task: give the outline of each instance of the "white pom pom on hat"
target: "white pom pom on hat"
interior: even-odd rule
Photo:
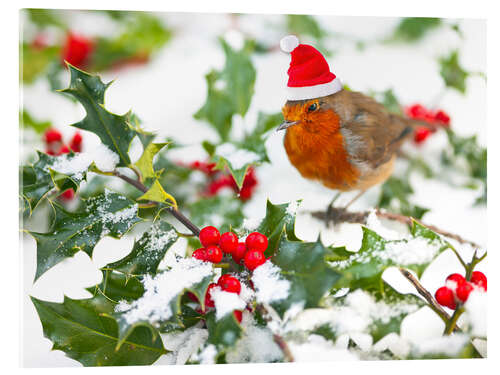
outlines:
[[[293,51],[299,44],[299,39],[294,35],[288,35],[284,37],[283,37],[280,42],[280,47],[282,51],[289,53]]]

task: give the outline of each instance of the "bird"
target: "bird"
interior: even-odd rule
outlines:
[[[317,49],[307,44],[300,44],[296,35],[288,35],[280,41],[282,51],[292,54],[288,71],[287,100],[282,109],[284,121],[276,130],[286,132],[284,139],[284,147],[290,162],[304,178],[316,181],[331,189],[339,191],[327,208],[327,219],[331,216],[334,203],[342,192],[358,191],[357,195],[342,209],[345,210],[365,192],[372,187],[381,184],[391,176],[399,149],[406,140],[412,136],[416,127],[424,126],[432,129],[432,125],[389,112],[383,105],[367,95],[344,88],[339,78],[331,72],[327,61]]]

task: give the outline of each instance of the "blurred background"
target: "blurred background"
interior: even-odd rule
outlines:
[[[55,129],[62,134],[63,143],[75,151],[84,151],[98,145],[98,138],[89,132],[79,133],[83,139],[77,144],[76,129],[68,126],[84,117],[83,106],[56,90],[67,87],[70,78],[64,61],[101,76],[104,82],[115,81],[106,92],[106,108],[121,115],[131,109],[142,127],[157,134],[157,141],[169,139],[174,142],[166,157],[155,161],[166,169],[165,183],[196,224],[238,225],[264,216],[266,198],[277,204],[302,198],[296,231],[301,240],[315,240],[320,233],[325,244],[345,245],[354,251],[359,245],[360,229],[357,224],[343,224],[333,229],[311,217],[310,212],[324,209],[335,193],[302,178],[288,161],[282,145],[282,135],[271,129],[279,124],[290,56],[279,51],[279,39],[289,33],[297,34],[302,42],[312,44],[325,54],[331,69],[349,89],[372,95],[390,110],[441,124],[443,130],[423,136],[417,136],[404,147],[404,157],[398,161],[395,175],[384,185],[371,190],[352,206],[352,210],[365,210],[376,206],[415,217],[486,246],[486,24],[484,20],[276,15],[162,13],[111,11],[75,11],[30,9],[21,11],[20,60],[22,103],[20,110],[21,140],[21,163],[36,162],[36,150],[58,154],[63,148],[53,149],[47,141],[47,130]],[[76,299],[90,296],[85,289],[101,281],[100,267],[123,256],[130,251],[134,238],[133,232],[119,241],[106,237],[95,247],[93,260],[81,252],[57,265],[33,284],[36,262],[36,242],[27,234],[22,235],[24,295],[23,364],[30,367],[79,366],[78,362],[65,357],[62,352],[50,351],[51,342],[43,337],[41,324],[28,296],[60,302],[64,294]],[[213,176],[205,170],[210,163],[209,145],[244,142],[257,128],[260,120],[265,121],[268,134],[265,147],[270,162],[257,167],[245,178],[246,190],[237,192],[224,176]],[[78,210],[79,200],[102,191],[104,184],[134,196],[120,182],[99,176],[90,176],[77,195],[67,194],[57,198],[70,210]],[[445,253],[424,273],[422,281],[433,293],[445,276],[460,267],[453,255]],[[42,204],[30,215],[24,210],[21,214],[21,227],[43,232],[49,228],[51,213],[47,204]],[[224,76],[241,78],[247,108],[236,110],[226,100],[230,93]],[[401,333],[417,341],[434,334],[432,316],[425,315],[427,330],[422,330],[419,318],[410,318]],[[143,149],[137,139],[131,147],[132,160],[138,159]],[[173,251],[183,255],[190,244],[182,238]],[[472,248],[462,247],[465,253],[472,253]]]

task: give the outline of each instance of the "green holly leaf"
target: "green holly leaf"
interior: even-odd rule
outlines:
[[[415,271],[419,278],[431,262],[446,249],[451,248],[450,244],[434,232],[413,220],[410,238],[398,240],[386,240],[370,229],[363,227],[363,237],[361,247],[357,252],[353,252],[348,258],[331,262],[331,266],[344,275],[336,287],[348,287],[353,290],[359,288],[368,291],[378,291],[383,294],[382,274],[388,267],[402,267]]]
[[[382,185],[382,187],[377,207],[381,208],[385,208],[393,212],[398,212],[404,215],[414,217],[412,218],[421,219],[425,213],[429,211],[428,209],[411,203],[409,197],[414,193],[413,189],[409,183],[409,178],[399,178],[392,176]]]
[[[136,163],[134,164],[139,170],[143,179],[153,178],[157,177],[157,173],[155,171],[153,167],[153,160],[156,154],[164,147],[169,143],[150,143],[144,150],[142,155]]]
[[[141,126],[141,121],[138,116],[134,113],[131,113],[129,118],[130,124],[134,129],[136,132],[138,137],[142,144],[144,150],[145,149],[146,149],[156,136],[156,134],[155,133],[144,130]]]
[[[20,79],[23,83],[28,84],[32,83],[42,74],[48,71],[50,64],[58,57],[60,49],[59,47],[47,47],[39,49],[33,47],[27,43],[23,43],[20,47],[20,54],[21,52],[20,60],[21,64],[20,69]]]
[[[29,232],[37,242],[37,264],[35,280],[52,267],[67,258],[72,256],[79,251],[83,251],[92,256],[93,249],[99,240],[107,234],[118,239],[124,234],[135,224],[141,220],[137,215],[138,207],[136,203],[121,195],[106,190],[105,193],[84,201],[84,210],[74,213],[67,211],[57,203],[53,203],[55,214],[55,219],[50,231],[46,233]]]
[[[447,87],[455,89],[461,93],[465,95],[466,89],[466,80],[470,73],[464,70],[460,64],[458,58],[458,50],[453,50],[448,56],[444,56],[439,59],[441,77],[443,78],[444,82]]]
[[[228,348],[234,345],[242,335],[243,330],[233,314],[227,314],[218,320],[216,320],[215,311],[206,314],[206,322],[209,333],[208,342],[219,348]]]
[[[95,133],[101,140],[104,145],[119,156],[119,161],[118,166],[129,166],[131,163],[128,153],[130,144],[136,133],[130,123],[130,112],[124,115],[117,115],[110,112],[104,108],[104,98],[105,92],[111,83],[105,84],[102,82],[99,76],[92,75],[78,69],[70,64],[68,64],[71,76],[70,84],[68,88],[60,91],[71,95],[82,104],[86,111],[86,117],[81,121],[72,125],[72,126]]]
[[[271,258],[272,262],[281,269],[281,276],[290,282],[290,287],[287,298],[271,302],[271,306],[282,316],[293,304],[303,304],[303,308],[311,308],[318,307],[319,302],[325,295],[337,282],[341,278],[341,274],[331,268],[324,259],[328,252],[319,239],[315,242],[290,241],[286,236],[282,236],[279,244],[279,248],[277,254]]]
[[[86,289],[95,296],[100,294],[116,303],[122,300],[130,302],[139,298],[144,294],[144,286],[138,278],[129,276],[123,273],[110,270],[103,270],[103,279],[101,283]]]
[[[202,226],[209,222],[215,224],[219,230],[223,232],[228,231],[232,228],[238,228],[243,222],[244,216],[242,210],[243,204],[240,200],[233,197],[223,195],[219,195],[198,200],[189,206],[189,216],[194,223],[199,226]]]
[[[223,141],[227,140],[231,128],[232,118],[234,114],[245,115],[249,107],[253,95],[256,76],[256,72],[250,57],[253,50],[253,43],[247,41],[242,49],[238,51],[234,50],[223,39],[219,39],[225,54],[225,65],[221,71],[217,71],[213,70],[206,75],[207,89],[207,98],[205,103],[194,116],[196,119],[208,121],[218,133],[220,137]]]
[[[22,167],[22,186],[21,195],[29,204],[31,212],[35,209],[40,202],[54,187],[60,191],[64,191],[70,189],[77,191],[80,183],[86,179],[87,172],[86,168],[80,169],[73,167],[71,163],[78,156],[71,152],[68,154],[57,156],[53,156],[37,151],[38,159],[34,164]]]
[[[107,264],[104,269],[123,273],[129,277],[148,274],[152,275],[156,274],[159,265],[169,248],[177,241],[178,237],[177,233],[172,225],[164,221],[160,220],[152,225],[141,237],[138,241],[135,242],[131,252],[125,257],[115,262]]]
[[[168,353],[164,348],[159,334],[154,335],[148,328],[138,326],[128,337],[118,349],[118,330],[116,322],[107,315],[113,311],[113,304],[101,296],[97,296],[89,299],[75,300],[65,296],[63,303],[47,302],[31,297],[42,323],[44,335],[53,342],[52,350],[61,350],[69,357],[76,360],[86,366],[104,366],[149,365],[153,363],[162,355]]]
[[[213,158],[216,162],[216,169],[223,171],[228,169],[240,190],[243,185],[244,180],[250,166],[259,164],[264,161],[264,157],[268,155],[260,155],[250,150],[228,142],[216,147]]]
[[[323,29],[314,17],[310,15],[286,15],[286,27],[289,33],[295,34],[300,37],[308,37],[312,38],[315,42],[318,50],[327,56],[331,55],[331,52],[327,50],[324,46],[322,42],[327,35],[329,35],[327,31]]]
[[[253,130],[246,134],[242,141],[240,143],[241,146],[257,154],[260,158],[260,162],[269,162],[269,160],[265,146],[265,143],[270,132],[283,122],[283,116],[281,112],[270,114],[259,112],[256,126]]]
[[[64,17],[61,17],[61,13],[55,10],[45,9],[38,9],[33,8],[29,9],[25,9],[31,21],[32,22],[39,27],[43,27],[54,26],[58,28],[65,29],[67,28],[66,24],[64,21]]]
[[[296,211],[301,201],[293,202],[279,205],[275,205],[268,201],[267,200],[266,211],[266,215],[259,225],[256,231],[265,235],[268,239],[268,247],[265,253],[266,257],[274,255],[278,250],[278,246],[284,233],[285,233],[289,241],[299,241],[295,234],[295,227]]]
[[[138,200],[147,200],[161,203],[165,203],[172,206],[177,207],[177,203],[174,197],[165,191],[159,181],[156,179],[151,186],[148,191],[138,198]]]
[[[26,110],[24,110],[19,112],[19,121],[22,127],[26,128],[30,128],[34,130],[36,133],[41,134],[43,133],[52,126],[51,122],[49,121],[39,121],[33,118],[30,113]]]
[[[443,24],[441,18],[439,18],[408,17],[401,20],[394,31],[392,38],[393,41],[398,41],[410,43],[415,42],[421,39],[431,31],[437,28]]]
[[[376,100],[380,101],[390,113],[401,115],[403,114],[401,105],[392,88],[379,92],[372,92],[371,95],[374,96]]]

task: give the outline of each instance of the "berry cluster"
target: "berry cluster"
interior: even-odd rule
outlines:
[[[446,280],[445,286],[440,287],[435,293],[435,297],[438,303],[451,309],[456,309],[458,305],[466,302],[471,292],[475,289],[485,291],[487,290],[487,278],[482,272],[474,271],[469,281],[467,281],[465,277],[457,273],[452,274],[447,277]]]
[[[209,182],[204,191],[204,196],[214,196],[219,193],[223,189],[227,188],[231,189],[238,194],[239,198],[243,201],[249,200],[252,196],[254,191],[258,184],[258,182],[254,168],[250,167],[247,172],[244,179],[243,184],[241,189],[239,189],[232,175],[228,173],[223,173],[215,169],[215,163],[204,162],[202,161],[195,161],[187,165],[188,168],[202,172],[209,178]]]
[[[206,226],[200,232],[199,237],[201,244],[205,247],[197,249],[193,252],[192,256],[197,259],[214,263],[219,263],[223,258],[224,254],[231,257],[238,265],[243,261],[244,266],[248,269],[252,271],[259,266],[265,263],[266,259],[264,253],[268,245],[268,240],[266,236],[258,232],[254,232],[249,234],[244,242],[239,242],[238,237],[233,232],[228,232],[221,234],[214,226]]]
[[[437,110],[435,111],[429,110],[420,104],[415,104],[408,107],[405,110],[406,115],[410,118],[417,120],[428,122],[428,123],[438,125],[447,128],[450,126],[450,118],[447,113],[442,110]],[[414,133],[414,139],[415,143],[420,144],[424,142],[432,133],[431,129],[424,127],[418,127]]]
[[[66,154],[70,152],[70,150],[74,152],[81,152],[82,148],[82,143],[83,139],[81,134],[78,132],[75,133],[71,139],[69,145],[64,144],[61,133],[55,129],[48,129],[44,134],[44,140],[46,148],[46,153],[53,156],[57,156],[62,154]],[[60,196],[61,199],[68,201],[74,199],[74,191],[71,189],[66,189]]]

